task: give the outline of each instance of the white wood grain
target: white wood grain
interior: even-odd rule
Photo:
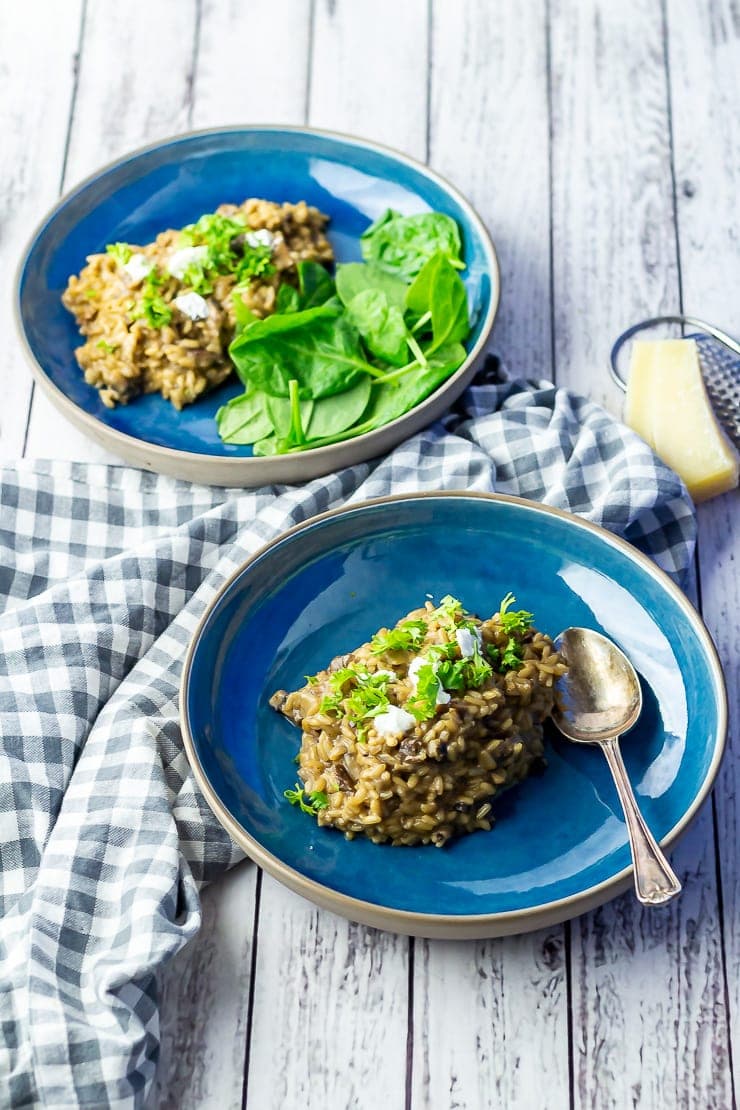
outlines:
[[[666,80],[660,8],[635,1],[589,6],[557,0],[552,6],[553,168],[553,240],[557,370],[560,381],[617,406],[605,369],[609,343],[623,327],[643,316],[676,309],[679,293],[673,216]],[[575,923],[571,953],[576,1107],[729,1107],[732,1097],[727,1068],[727,1032],[711,814],[706,810],[672,857],[685,886],[681,898],[662,914],[639,910],[630,894]]]
[[[248,1110],[283,1110],[288,1107],[323,1110],[330,1106],[360,1110],[403,1110],[406,1052],[407,984],[406,943],[393,935],[355,925],[311,906],[265,875],[263,879],[247,1089]]]
[[[413,1108],[473,1110],[484,1107],[500,1107],[509,1110],[565,1110],[569,1105],[568,1060],[565,987],[565,950],[563,929],[556,928],[530,935],[476,943],[417,942],[415,960]]]
[[[628,325],[646,316],[675,311],[679,297],[671,193],[670,156],[660,7],[639,2],[582,4],[574,0],[553,0],[551,9],[553,167],[553,259],[557,368],[562,381],[617,411],[622,397],[605,370],[611,341]]]
[[[64,6],[37,2],[31,5],[7,4],[0,6],[0,77],[4,94],[0,97],[0,134],[2,138],[2,159],[0,163],[0,332],[5,338],[0,359],[0,454],[9,459],[22,454],[32,380],[28,364],[16,339],[12,305],[16,266],[34,227],[49,206],[57,199],[65,154],[68,122],[73,96],[75,58],[79,36],[82,3],[71,2]]]
[[[409,941],[358,926],[316,909],[265,877],[262,889],[246,1105],[252,1110],[299,1106],[314,1110],[328,1106],[351,1107],[355,1110],[400,1109],[405,1104],[408,962]],[[403,72],[391,86],[387,81],[390,49],[409,59],[426,38],[426,7],[415,3],[396,9],[395,32],[402,40],[392,47],[386,42],[382,24],[370,17],[379,5],[316,2],[309,123],[377,135],[404,146],[410,153],[423,153],[426,122],[425,69],[415,64],[413,81]],[[413,129],[407,120],[399,130],[396,91],[399,83],[417,106]],[[352,102],[351,84],[354,73],[372,96]],[[390,9],[380,4],[381,14],[390,15]]]
[[[220,126],[231,123],[283,123],[296,125],[304,123],[305,99],[309,60],[310,4],[304,0],[249,0],[248,5],[241,0],[206,0],[203,4],[198,59],[195,77],[193,123],[195,127]]]
[[[470,2],[463,6],[442,1],[433,7],[431,161],[471,198],[494,235],[502,263],[504,298],[494,344],[514,373],[549,376],[551,343],[550,322],[548,143],[544,5],[532,1],[513,7]],[[563,929],[557,928],[526,936],[474,944],[425,942],[416,946],[414,989],[414,1054],[412,1107],[501,1108],[516,1110],[568,1107],[568,1032]],[[542,1086],[542,1074],[548,1075],[546,1091]]]
[[[671,91],[679,241],[685,309],[725,325],[733,335],[740,336],[740,306],[737,295],[739,244],[737,201],[740,184],[740,22],[736,6],[723,0],[708,5],[700,0],[681,4],[668,3]],[[736,491],[699,507],[700,574],[703,612],[723,661],[729,696],[730,720],[729,748],[715,794],[723,902],[724,945],[736,1092],[740,1065],[740,823],[737,816],[740,785],[740,494]]]
[[[428,46],[427,0],[371,0],[341,0],[316,0],[314,47],[310,91],[309,117],[311,125],[354,134],[393,146],[423,161],[426,156]]]
[[[150,1106],[159,1110],[228,1110],[241,1105],[251,966],[255,892],[257,869],[247,862],[224,877],[216,886],[206,890],[202,897],[202,924],[199,936],[179,954],[165,972],[160,983],[161,1029],[161,1055]]]
[[[432,95],[429,163],[464,191],[488,227],[498,251],[502,274],[502,300],[491,343],[515,376],[551,377],[551,316],[550,307],[548,118],[545,10],[544,0],[529,0],[516,4],[492,4],[484,0],[469,0],[464,6],[452,0],[437,0],[432,7]]]
[[[71,131],[65,189],[103,164],[142,144],[185,130],[189,124],[196,25],[196,0],[130,0],[124,5],[88,4],[80,67],[76,110]],[[27,447],[28,456],[109,461],[120,461],[90,441],[67,422],[37,388],[34,393]]]

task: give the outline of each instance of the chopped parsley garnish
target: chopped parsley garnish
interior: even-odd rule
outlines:
[[[256,277],[268,276],[274,272],[272,260],[272,247],[263,243],[249,244],[245,237],[249,232],[249,228],[242,220],[218,213],[202,215],[196,223],[186,226],[181,233],[182,246],[206,246],[209,256],[201,263],[195,263],[187,268],[182,281],[203,296],[213,291],[212,276],[216,274],[233,274],[236,279],[236,289],[244,288]],[[238,238],[238,246],[234,245]]]
[[[461,602],[457,599],[450,595],[446,595],[432,615],[439,619],[451,621],[457,624],[457,619],[463,615],[464,611]]]
[[[116,259],[120,263],[124,265],[129,261],[133,253],[133,249],[129,244],[122,242],[115,242],[106,246],[106,251]]]
[[[415,696],[409,699],[404,706],[419,721],[430,719],[435,715],[437,707],[437,697],[442,685],[435,663],[431,661],[420,666],[416,674],[416,691]]]
[[[402,651],[416,651],[422,644],[428,628],[427,623],[422,619],[412,619],[403,622],[395,628],[383,633],[378,634],[373,637],[370,644],[373,654],[380,655],[387,652]]]
[[[533,626],[533,614],[525,610],[515,611],[510,611],[510,607],[516,600],[513,594],[508,593],[502,601],[498,615],[498,620],[503,632],[507,635],[507,641],[503,650],[492,644],[486,645],[486,652],[495,667],[501,674],[520,667],[523,661],[523,650],[520,638]]]
[[[165,281],[158,273],[155,266],[144,281],[141,298],[132,307],[130,314],[131,321],[145,319],[148,325],[153,328],[160,328],[170,324],[172,317],[172,309],[157,290]]]
[[[387,690],[389,683],[394,680],[391,675],[384,673],[369,674],[349,667],[340,669],[332,674],[329,681],[331,693],[325,695],[320,704],[319,711],[323,713],[345,713],[348,721],[356,728],[358,741],[362,742],[365,729],[363,723],[386,711],[391,704]]]
[[[498,615],[501,628],[510,635],[517,632],[522,633],[530,629],[533,623],[533,614],[524,610],[516,611],[509,611],[511,606],[517,600],[512,593],[508,593],[501,603]]]
[[[209,296],[213,291],[213,283],[207,275],[203,264],[195,262],[187,266],[183,273],[182,279],[182,283],[187,286],[195,292],[202,296]]]
[[[101,338],[96,344],[97,348],[106,354],[111,354],[115,352],[118,348],[118,344],[112,344]]]
[[[87,299],[91,300],[96,299],[100,296],[99,290],[90,288],[85,291],[84,295]]]
[[[322,791],[313,791],[306,794],[303,787],[298,783],[296,783],[294,789],[285,789],[284,796],[291,805],[298,805],[301,811],[315,816],[319,812],[328,807],[328,798],[326,793]]]

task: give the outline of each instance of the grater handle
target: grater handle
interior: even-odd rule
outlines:
[[[618,356],[624,344],[640,331],[665,323],[685,324],[698,329],[716,339],[734,353],[740,356],[740,343],[720,329],[698,318],[682,314],[674,314],[655,317],[644,320],[630,327],[619,336],[611,348],[610,357],[610,375],[621,390],[626,391],[627,381],[620,371],[618,365]]]

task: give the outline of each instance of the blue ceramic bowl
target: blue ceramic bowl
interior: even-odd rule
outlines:
[[[439,416],[465,387],[492,327],[499,299],[498,267],[492,243],[478,216],[456,189],[422,165],[378,145],[322,132],[282,127],[251,127],[193,133],[142,149],[98,172],[65,197],[53,210],[35,234],[19,268],[16,317],[38,381],[66,416],[108,449],[135,464],[193,480],[225,485],[255,485],[275,481],[301,481],[383,453]],[[70,275],[80,271],[88,254],[102,252],[110,241],[150,242],[162,229],[183,226],[226,201],[239,202],[249,195],[293,202],[303,199],[330,215],[329,235],[338,261],[360,260],[359,235],[389,206],[408,214],[437,209],[451,215],[461,228],[467,269],[464,273],[473,324],[466,363],[430,398],[385,428],[339,445],[272,459],[254,459],[250,448],[225,445],[219,439],[213,417],[219,407],[243,388],[235,379],[179,413],[158,394],[139,398],[129,405],[107,410],[94,387],[87,385],[72,353],[81,341],[75,322],[60,301]]]
[[[535,615],[537,627],[553,635],[570,625],[590,626],[610,636],[631,657],[643,683],[644,711],[623,744],[624,758],[648,825],[664,844],[672,842],[692,817],[714,781],[725,741],[726,705],[722,673],[709,635],[685,596],[643,555],[605,531],[557,510],[497,495],[437,494],[385,499],[325,514],[283,535],[237,572],[211,604],[193,639],[182,676],[181,713],[186,746],[198,780],[218,818],[249,855],[286,884],[316,902],[356,920],[396,931],[429,936],[485,936],[524,931],[565,919],[607,900],[629,884],[631,870],[626,828],[602,753],[549,736],[547,772],[505,793],[495,805],[496,828],[457,839],[444,848],[379,846],[360,838],[350,842],[285,803],[282,791],[295,783],[300,732],[268,706],[268,698],[277,688],[292,689],[336,655],[352,649],[426,599],[453,593],[473,612],[489,615],[509,589]]]

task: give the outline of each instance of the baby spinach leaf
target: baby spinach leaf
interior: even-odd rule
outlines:
[[[276,312],[284,314],[298,311],[300,306],[298,289],[286,283],[282,283],[279,288],[276,299]]]
[[[466,338],[470,329],[466,292],[464,284],[443,252],[436,252],[425,264],[408,289],[406,300],[406,307],[420,318],[430,313],[433,341],[430,351],[437,349],[446,343],[459,341]]]
[[[253,456],[258,457],[274,456],[279,453],[279,441],[273,433],[265,437],[254,443],[253,450]]]
[[[462,364],[466,356],[465,348],[459,343],[451,343],[437,351],[429,358],[427,367],[410,367],[406,373],[399,371],[400,377],[394,382],[373,384],[370,402],[360,422],[342,432],[337,432],[318,439],[312,439],[305,444],[306,448],[324,446],[367,433],[390,422],[408,411],[427,397]]]
[[[254,443],[270,433],[272,426],[266,403],[267,399],[265,394],[254,390],[250,390],[241,395],[231,399],[227,404],[219,408],[216,414],[216,422],[220,437],[226,443],[242,445]]]
[[[378,358],[397,366],[401,366],[408,362],[408,334],[401,309],[395,305],[390,303],[386,294],[379,289],[366,288],[351,299],[347,307],[349,318],[359,332],[370,352]]]
[[[323,265],[314,261],[303,261],[298,263],[297,267],[299,286],[298,308],[302,310],[316,307],[325,304],[336,292],[334,280]]]
[[[430,257],[438,251],[443,253],[455,269],[465,269],[461,257],[461,241],[458,227],[454,219],[442,213],[432,212],[406,216],[389,209],[361,235],[361,247],[364,258],[369,262],[375,262],[384,269],[410,278],[416,276]]]
[[[356,330],[347,319],[339,315],[340,309],[327,305],[283,315],[275,315],[249,325],[232,343],[229,350],[239,376],[244,383],[275,396],[288,396],[290,379],[298,380],[301,399],[324,397],[353,386],[363,372],[378,377],[383,373],[366,361]]]
[[[352,388],[314,402],[312,414],[305,425],[308,440],[311,440],[342,432],[360,420],[367,406],[372,390],[371,378],[365,374]]]
[[[336,276],[336,290],[342,302],[347,306],[357,294],[369,289],[374,289],[384,293],[390,303],[403,310],[408,286],[404,279],[383,269],[375,263],[349,263],[338,266]]]
[[[255,322],[258,318],[249,308],[243,300],[239,293],[233,292],[232,299],[236,324],[235,333],[237,335],[241,333],[247,326]]]
[[[288,438],[291,430],[291,401],[289,397],[282,397],[263,395],[265,398],[268,421],[278,438]],[[299,401],[300,407],[301,425],[304,430],[308,427],[315,404],[312,399]]]

